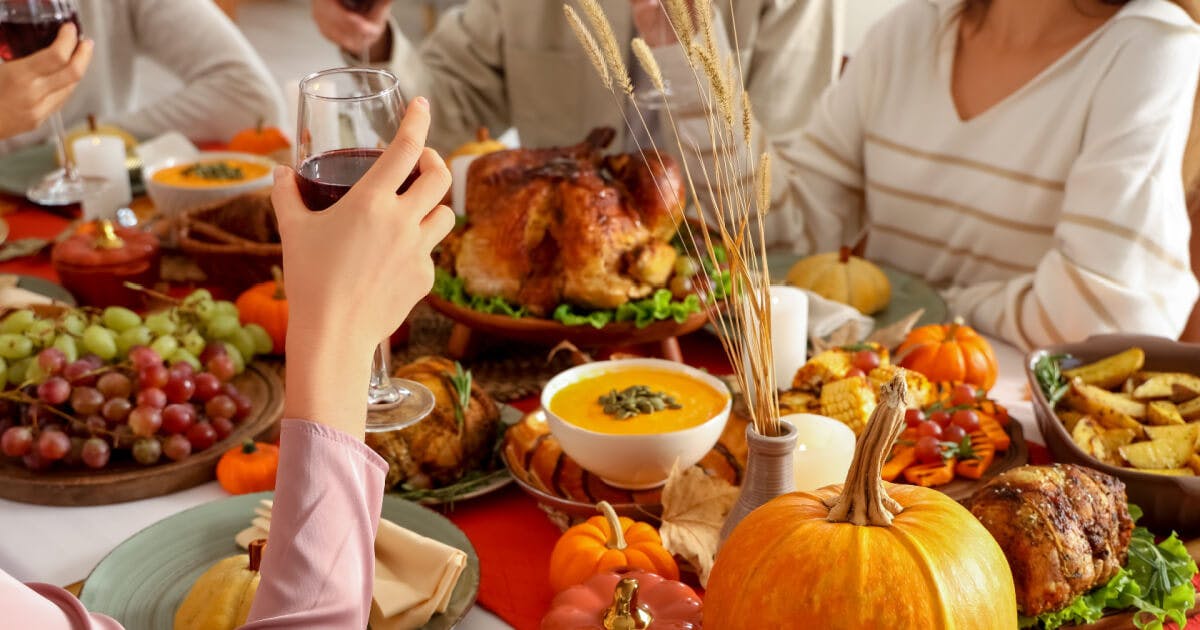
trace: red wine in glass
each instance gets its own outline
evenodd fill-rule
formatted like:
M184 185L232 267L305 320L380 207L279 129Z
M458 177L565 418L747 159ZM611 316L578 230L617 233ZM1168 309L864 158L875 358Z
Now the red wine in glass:
M382 153L381 149L359 148L349 148L330 151L313 156L305 160L297 170L297 184L302 198L309 209L313 211L325 210L344 196L350 189L367 172ZM396 194L401 194L409 188L419 173L414 170L398 189Z
M78 32L80 27L77 14L73 12L67 12L33 15L29 15L24 12L16 10L0 15L0 60L9 61L27 56L46 48L54 41L61 27L67 23L74 23Z
M340 0L341 4L347 9L362 14L366 14L370 12L376 4L378 0Z

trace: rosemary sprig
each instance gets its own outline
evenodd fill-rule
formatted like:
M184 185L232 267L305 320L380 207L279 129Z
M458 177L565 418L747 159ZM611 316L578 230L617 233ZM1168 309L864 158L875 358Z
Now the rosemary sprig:
M1065 354L1057 354L1051 355L1047 354L1040 357L1034 366L1034 375L1051 408L1055 407L1060 399L1064 396L1068 389L1068 384L1061 372L1061 362L1070 356Z
M449 377L456 393L455 404L455 416L460 432L465 424L465 413L471 402L472 378L472 373L468 370L464 370L460 362L455 362L455 373Z

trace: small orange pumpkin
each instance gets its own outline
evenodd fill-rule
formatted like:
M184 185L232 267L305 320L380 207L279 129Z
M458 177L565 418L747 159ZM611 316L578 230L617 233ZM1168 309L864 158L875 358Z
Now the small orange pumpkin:
M271 270L275 277L273 280L254 285L239 296L235 301L242 324L258 324L264 328L273 341L273 354L284 354L288 316L288 305L281 271L276 267Z
M961 318L956 318L952 323L924 326L914 329L896 351L900 366L922 373L930 380L936 382L964 382L988 391L995 383L998 372L998 366L993 349L988 341L963 322Z
M270 444L247 440L242 446L236 447L224 453L218 462L216 470L217 479L222 488L235 495L272 490L275 488L279 454L277 446Z
M603 515L594 517L567 530L557 542L552 552L550 562L550 582L556 593L583 582L595 574L623 567L647 570L669 580L678 580L679 574L678 567L671 553L665 550L657 530L649 524L618 516L609 503L602 501L596 506Z
M260 118L255 127L240 131L232 138L228 145L229 151L236 151L272 157L281 162L290 162L290 154L291 144L281 130L276 127L270 127L264 126L264 120Z

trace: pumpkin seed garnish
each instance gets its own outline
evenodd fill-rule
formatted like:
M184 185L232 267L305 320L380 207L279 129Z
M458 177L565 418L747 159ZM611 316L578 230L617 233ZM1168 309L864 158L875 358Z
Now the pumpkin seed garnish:
M635 385L620 391L613 389L607 394L599 397L598 401L606 415L614 416L618 420L627 420L639 415L649 414L666 409L683 409L681 405L671 396L663 392L654 392L648 386L640 385Z
M194 177L207 180L240 180L245 178L241 168L233 166L226 162L222 161L217 162L205 162L192 165L183 170L182 174L186 177Z

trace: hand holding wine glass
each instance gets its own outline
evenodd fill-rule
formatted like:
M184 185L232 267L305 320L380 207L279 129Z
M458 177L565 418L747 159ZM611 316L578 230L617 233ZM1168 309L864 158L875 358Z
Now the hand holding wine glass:
M367 400L363 392L371 367L371 355L378 341L390 335L432 286L434 272L430 252L454 227L452 210L439 204L450 184L450 173L438 154L424 146L430 119L428 102L417 98L409 107L392 142L340 199L321 212L311 212L290 169L278 168L272 200L276 210L284 251L284 274L290 309L288 339L288 416L351 424L336 427L352 435L362 435ZM420 174L405 192L397 196L397 191L416 169ZM327 357L322 365L308 358L317 356ZM330 391L343 392L340 397L329 397ZM328 360L329 355L343 358L335 361Z
M27 56L17 58L0 65L0 140L36 129L63 106L82 77L91 60L95 44L89 40L78 40L78 31L74 24L69 23L62 26L49 46ZM0 57L9 57L1 51Z

